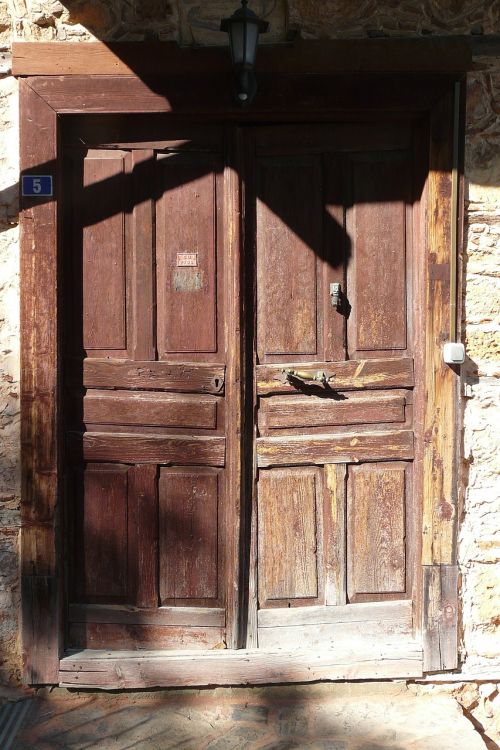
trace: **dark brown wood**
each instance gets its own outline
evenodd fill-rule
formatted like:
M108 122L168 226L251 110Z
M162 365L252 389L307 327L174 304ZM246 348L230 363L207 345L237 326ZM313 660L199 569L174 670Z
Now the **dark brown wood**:
M367 142L372 151L412 148L412 127L410 122L401 121L381 123L356 121L358 122L330 122L326 124L316 124L305 129L302 125L282 125L278 127L261 125L255 135L255 147L258 155L322 154L327 155L327 173L326 195L333 200L333 204L343 208L341 184L341 171L342 165L340 155L344 152L354 153L359 152L366 152ZM328 164L329 159L333 159L334 165Z
M325 372L327 376L333 376L330 386L333 391L369 388L413 387L414 383L413 362L411 358L396 358L381 360L359 360L332 362L299 363L296 369L310 373ZM284 366L257 366L257 391L259 395L282 393L297 393L297 387L287 382L283 372L284 369L294 369L294 363L287 362Z
M323 200L323 241L321 249L322 262L318 262L319 269L318 290L323 303L320 307L321 317L319 322L320 332L323 342L323 359L330 361L340 361L346 359L347 327L346 315L332 307L330 294L331 284L341 284L341 290L345 294L346 288L347 256L349 248L349 239L344 230L346 222L345 193L345 160L339 152L332 153L325 147L322 160ZM359 138L359 132L351 127L351 133L355 131L355 138ZM328 146L332 147L332 134Z
M83 328L83 345L86 350L116 351L115 356L127 357L127 329L125 297L126 283L125 248L125 234L123 230L125 215L125 185L126 153L118 151L90 151L83 163L83 183L81 213L82 248ZM107 182L113 184L113 190L103 190L100 186ZM93 190L100 190L99 201L96 200Z
M69 616L72 621L76 622L130 624L138 624L153 625L223 627L225 623L225 613L223 608L177 607L146 608L127 605L69 605Z
M23 670L25 683L37 685L58 683L58 676L55 671L54 663L59 661L61 644L57 629L59 617L60 594L56 575L23 575L22 579L23 643ZM28 529L22 532L26 536Z
M423 565L423 623L424 671L429 672L454 669L458 666L458 565Z
M223 630L219 627L182 627L136 624L98 623L81 623L75 622L70 624L68 639L69 648L80 648L99 649L105 646L110 650L126 649L135 650L142 650L148 647L174 651L225 648Z
M22 626L24 678L28 684L55 683L58 678L58 660L62 649L60 612L61 568L56 552L56 532L59 480L57 345L58 323L57 286L54 282L57 265L57 220L56 197L46 200L23 198L21 217L21 365L23 374L21 385L22 507L21 555L22 559L22 595L23 607ZM57 116L53 109L25 83L20 83L21 174L51 174L56 181L57 135Z
M156 234L157 254L157 298L158 358L163 361L176 356L214 360L218 353L223 325L223 305L217 305L217 277L222 265L218 248L223 246L218 230L217 218L222 202L220 174L221 170L220 157L213 154L169 153L159 158L158 186L160 197L157 203Z
M220 474L210 469L161 469L159 488L160 588L160 603L166 603L199 600L207 604L209 600L217 601L221 598L219 589L221 576L218 560L219 513L223 506L220 485Z
M464 71L470 69L472 58L470 38L456 36L436 39L373 39L299 40L294 45L264 46L259 50L258 70L287 74L294 73L321 73L327 76L339 71L368 71L372 72L393 71ZM180 48L173 42L151 42L139 44L134 42L95 42L86 45L87 49L76 48L70 43L36 43L16 42L13 46L13 75L111 75L122 74L153 75L198 74L200 70L220 73L228 69L229 62L227 50L218 48Z
M248 119L249 113L252 120L281 120L296 113L299 119L309 121L314 110L316 119L331 118L333 112L342 118L365 117L368 112L396 112L415 113L428 111L449 87L456 77L451 75L422 76L409 74L399 75L338 74L333 83L326 75L304 75L260 74L258 100L248 113L233 106L230 64L226 73L211 77L198 73L194 87L192 77L183 75L146 80L133 76L103 76L90 81L87 75L78 75L28 78L29 85L53 108L61 114L98 113L181 113L198 117L201 113L223 115L235 121Z
M267 437L257 439L257 458L259 467L264 467L297 464L356 463L360 461L375 461L413 459L413 432L409 430L394 430L392 431L350 433L330 435Z
M83 437L83 458L88 461L119 461L160 464L183 464L187 465L202 464L210 466L221 467L225 465L225 439L221 437L210 437L200 436L192 437L155 435L149 434L101 433L86 432ZM82 439L74 436L74 442L79 443Z
M313 396L291 397L272 397L262 400L261 405L262 416L265 421L266 427L270 430L300 427L322 427L338 425L346 425L400 422L405 422L405 400L404 396L378 395L376 391L374 394L360 398L351 398L344 396L344 400L327 399Z
M246 406L246 392L247 382L245 378L246 335L245 322L242 317L244 277L241 272L243 252L241 210L244 199L241 176L242 154L242 135L234 132L228 133L226 129L226 164L223 175L224 197L221 215L224 238L224 249L223 284L226 291L226 323L224 333L224 343L227 359L227 381L228 407L225 413L226 447L226 463L224 497L224 511L221 515L221 523L226 532L220 539L225 576L226 626L226 641L228 648L235 649L244 645L243 623L244 619L246 572L242 564L245 559L243 536L246 530L245 520L246 510L244 503L245 493L245 478L248 474L248 444L244 449L246 438L243 411Z
M83 385L89 388L130 388L152 390L163 390L177 392L208 393L219 394L223 392L224 386L225 369L224 365L194 364L186 364L144 361L138 362L91 359L84 359L84 366Z
M75 543L81 538L77 560L80 571L81 588L80 595L83 601L108 601L119 600L126 601L128 589L127 542L127 508L128 504L127 491L127 474L130 468L122 465L106 464L88 464L84 473L83 507L81 511L82 520L81 527L77 527Z
M132 308L131 312L132 356L134 360L155 360L156 334L152 312L155 300L154 285L154 242L153 235L154 205L153 196L143 197L144 183L154 184L155 177L153 151L148 149L134 151L130 157L132 173L131 177L132 183L133 207L130 219L131 269Z
M255 121L268 116L270 120L282 118L285 111L288 116L293 116L293 112L298 112L298 119L307 119L313 109L319 118L332 117L334 112L338 113L343 107L345 111L340 117L352 117L352 111L360 111L361 107L374 110L385 109L386 112L396 108L405 107L414 112L428 110L431 105L440 98L443 88L448 85L448 79L437 76L425 82L421 79L413 77L407 78L403 86L403 79L390 76L386 77L382 76L373 82L373 86L367 86L367 78L357 77L348 78L340 76L334 83L339 85L332 85L332 80L326 77L322 78L314 75L296 78L292 76L280 76L280 86L276 86L278 80L264 74L259 81L259 104L252 113ZM108 111L120 111L137 107L137 111L155 111L159 112L178 111L200 111L224 112L229 119L243 119L248 116L242 111L236 112L229 101L228 86L229 76L226 81L222 75L213 88L201 85L202 96L199 98L199 92L191 87L184 87L183 93L183 83L180 77L177 81L165 80L157 85L150 81L146 83L138 80L134 77L111 79L96 81L91 91L86 77L71 76L71 81L60 79L31 80L29 83L42 99L47 96L46 101L55 106L60 107L59 114L66 112L96 111L104 111L104 107L108 106ZM50 587L45 585L48 581L42 581L45 575L42 571L55 570L55 537L50 520L48 525L42 525L36 520L35 524L23 543L29 567L35 563L39 572L40 591L45 586L45 591L49 591ZM341 369L346 376L350 371L349 382L344 389L370 387L386 388L407 387L413 387L413 374L411 358L406 358L406 368L402 382L389 380L380 386L380 379L377 379L377 364L370 370L373 364L368 366L368 372L371 373L372 382L368 381L362 384L358 374L353 382L353 375L360 362L324 362L309 364L300 364L300 369L308 368L317 370L319 366L326 371L330 366ZM40 467L48 467L48 472L40 471L36 483L37 497L32 506L41 499L40 508L52 508L57 495L53 493L54 483L54 440L46 440L47 430L43 428L37 449L37 460ZM53 279L51 274L57 266L53 250L51 250L52 256L48 253L47 257L52 257L54 262L50 268L51 275L46 272L43 287L39 289L36 268L33 264L26 270L28 282L27 287L32 294L36 290L40 297L36 304L46 318L50 318L49 313L56 308L55 291L51 286ZM125 676L118 679L119 684L130 684L130 679L138 685L145 683L152 679L158 681L154 684L169 684L170 677L165 675L165 665L156 663L144 671L137 661L126 662L125 669L133 672L125 671ZM154 378L150 371L155 369L156 363L148 362L145 354L141 354L142 359L133 365L137 366L135 384L119 385L112 377L104 384L98 384L98 388L138 388L145 387L153 391L158 388L162 391L162 386L152 385ZM433 214L436 218L436 228L432 229L433 241L446 243L446 227L443 231L446 222L446 207L449 203L444 202L443 213L438 215L433 209L439 198L440 183L437 177L428 192L430 205L425 206L429 216ZM233 549L227 559L235 563L231 577L227 579L227 590L235 592L240 581L238 577L233 574L236 568L237 556L237 541L239 537L237 532L238 502L236 495L231 494L230 502L233 508L227 519L237 520L233 527L235 532L228 542ZM56 353L55 338L48 338L48 344L43 327L28 326L28 342L31 336L31 345L39 334L35 331L43 331L37 342L37 347L32 347L37 356L41 352L41 358L48 357L52 362L56 362ZM441 540L434 545L433 552L438 558L437 549L438 545L443 550L453 549L449 544L449 525L444 526L438 523L434 513L426 521L425 531L429 538ZM32 388L30 392L34 402L36 398L36 406L30 406L39 416L39 424L42 425L42 414L44 419L49 415L49 421L54 402L53 393L50 389L41 388L37 391ZM265 668L258 658L250 664L252 676L254 668L260 670L257 680L270 676L269 668L272 670L272 679L283 678L288 673L281 660L274 661L273 657L266 656L268 664ZM40 662L47 658L52 659L51 648L44 639L43 632L48 633L48 629L44 629L44 622L48 625L47 616L43 614L40 624L40 643L35 645L32 651ZM194 676L188 664L182 662L173 679L177 680L184 676L188 683L194 684L193 680L200 679L199 675ZM446 107L436 110L434 117L434 127L433 142L439 142L439 124L446 120ZM237 410L228 410L231 414L228 425L234 426L233 445L238 446L240 441L239 420ZM296 394L296 388L287 384L279 383L275 389L271 388L263 392L271 394ZM238 363L235 358L231 377L231 393L239 392L240 386ZM348 673L351 677L361 674L357 669L359 661L359 653L350 655L350 665ZM239 320L234 320L228 324L228 330L232 331L224 343L230 343L235 333L239 336L240 329ZM391 670L394 664L385 672L383 668L379 670L380 663L376 665L370 654L369 660L372 671L376 669L378 674L394 674ZM31 366L35 368L39 367L34 355L30 360L27 369L27 383L33 382ZM395 375L393 369L401 365L402 360L398 358L382 364L390 369L391 377ZM234 671L231 660L227 669L221 678L227 682L234 678ZM441 279L446 270L444 266L432 272L429 277L433 281ZM226 220L228 216L237 216L237 210L242 203L235 201L233 206L227 210ZM296 677L303 673L302 664L295 664L289 671ZM184 370L177 370L178 379L183 380L186 369L194 366L191 364L179 363ZM335 664L329 672L322 672L322 674L347 674ZM280 367L266 368L272 372L272 379L281 377ZM238 487L238 478L234 472L228 486L233 489ZM106 675L107 684L113 684L113 678L110 679L110 669L109 664L104 664ZM398 669L406 657L397 648L390 653L396 661L396 653L402 657ZM55 246L55 234L47 231L47 243L52 242L51 248ZM430 392L428 400L434 405L439 399L435 392ZM55 115L50 121L51 134L54 138L56 123ZM308 658L309 675L320 674L310 666L315 661ZM231 304L238 298L238 283L231 293L233 297ZM344 218L340 209L335 215L335 220L338 224ZM234 228L239 226L236 218L231 229L233 239L237 233ZM47 300L43 291L46 287L51 290L52 297ZM122 361L120 365L130 366L130 360L134 354L127 354L128 361ZM436 332L438 327L437 322L439 314L431 325L432 331ZM213 670L210 664L206 669L201 679L207 679L208 672ZM34 232L30 235L28 229L25 236L33 244ZM236 184L237 180L236 170L232 170L231 180ZM146 386L137 385L141 377L150 384ZM28 637L37 638L36 629L32 630L30 636L28 627ZM234 614L237 609L234 605L230 619L234 624L235 619ZM219 364L223 360L222 356L215 366L223 370L224 366ZM202 388L192 390L188 387L187 392L203 392ZM152 471L156 471L155 464L149 464L147 468ZM349 434L349 439L358 439L357 433ZM49 221L43 226L53 227L55 232L55 225ZM216 662L222 666L222 670L226 669L224 660ZM382 357L386 355L388 350L384 350L379 358L378 366ZM439 442L443 446L443 434L439 433ZM236 449L231 459L231 465L234 466L233 458L238 454ZM137 439L137 433L133 435L126 435L127 439L132 438ZM54 381L55 367L52 372L50 383ZM262 373L265 368L259 368L259 383ZM95 633L99 630L99 623L90 623L96 626ZM446 415L440 412L438 419L444 419ZM327 278L323 274L321 283L325 284ZM341 382L336 380L332 387L339 386ZM159 437L155 435L148 435L146 439ZM122 458L115 457L113 460L119 463ZM326 470L335 470L341 467L330 467ZM386 660L388 654L384 653L382 662ZM351 460L359 460L359 457L351 456ZM174 387L175 392L182 392L182 388L178 389ZM216 385L220 387L223 382L217 381ZM76 429L81 431L81 425L77 424ZM345 435L339 436L334 438L345 439ZM103 360L105 368L110 364ZM233 602L237 602L237 596L233 596ZM421 360L418 360L419 369L422 365ZM430 253L425 253L425 257L431 257ZM443 460L448 461L447 452ZM296 607L296 609L307 609L307 607ZM418 553L411 552L417 555L414 560L418 560ZM116 437L111 432L111 440ZM443 230L440 235L439 224ZM248 656L244 662L248 665ZM276 97L279 90L281 97ZM134 92L139 95L134 99ZM434 164L439 164L439 157ZM131 225L126 231L131 232ZM211 392L220 393L219 389ZM104 439L109 439L109 432ZM146 369L150 372L144 376ZM367 667L361 667L361 673L364 674L362 670ZM163 455L159 462L163 463ZM268 380L265 387L269 388ZM319 460L317 455L314 463ZM238 195L236 189L233 195ZM28 310L31 304L31 300L28 304ZM321 314L318 318L321 324ZM170 363L164 363L170 368ZM80 381L77 387L82 387ZM421 369L417 373L420 377ZM394 431L388 433L393 436ZM310 675L304 679L311 679ZM367 459L374 461L373 457ZM292 659L286 663L291 664ZM446 295L441 295L444 300ZM320 331L325 331L324 326ZM200 667L200 662L195 666ZM199 102L195 102L198 96ZM54 139L50 143L56 143ZM432 357L428 361L433 362ZM338 455L334 459L340 459ZM170 440L169 436L164 439ZM406 458L411 459L409 454ZM156 353L152 352L151 357ZM326 361L327 356L323 355ZM32 450L32 446L27 449ZM334 94L336 98L334 103Z
M149 392L89 390L84 399L84 419L86 423L115 425L144 425L172 427L215 429L217 425L217 411L218 403L215 397L190 394L182 396L169 393Z
M93 148L81 149L77 125L63 139L69 173L73 173L73 199L66 202L65 235L73 251L65 254L67 308L71 309L66 334L69 346L63 348L66 393L72 394L66 416L66 435L75 495L80 497L82 468L85 476L83 498L73 521L74 546L68 547L68 558L77 558L75 580L69 579L68 595L73 604L69 632L70 645L115 648L141 648L153 638L164 648L224 648L224 627L211 628L195 614L198 624L160 619L162 605L196 608L225 604L226 509L224 499L225 472L210 467L224 467L226 442L224 384L226 351L231 348L225 339L226 284L224 280L225 221L223 216L225 189L220 152L184 151L178 141L173 150L159 154L150 149L121 149L110 143L104 149L97 136ZM91 621L77 619L86 603L100 604ZM100 133L106 141L116 131L112 122L104 121ZM114 606L126 607L127 617L117 620ZM87 272L81 277L80 252ZM86 210L80 217L79 207L83 199ZM217 429L216 439L205 435Z
M156 465L136 465L131 468L128 475L128 511L127 515L128 531L128 578L129 600L133 601L137 607L154 607L158 605L159 597L158 570L158 549L159 545L158 536L158 512L157 469Z

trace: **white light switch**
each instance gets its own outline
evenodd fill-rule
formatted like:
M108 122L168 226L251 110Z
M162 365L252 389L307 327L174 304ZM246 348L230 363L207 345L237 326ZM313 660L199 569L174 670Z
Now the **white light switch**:
M465 348L464 344L455 342L446 342L443 347L443 359L446 364L455 365L463 364L465 360Z

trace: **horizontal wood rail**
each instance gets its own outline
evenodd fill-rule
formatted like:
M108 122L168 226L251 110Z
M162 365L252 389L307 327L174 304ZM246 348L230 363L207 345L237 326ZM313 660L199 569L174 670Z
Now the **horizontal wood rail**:
M211 395L188 394L182 395L176 393L154 392L139 392L127 390L89 390L84 398L84 422L96 424L150 426L215 429L217 425L217 408L219 399Z
M259 628L326 624L331 623L344 624L363 623L387 621L405 621L411 624L412 616L412 601L408 600L401 600L359 603L355 605L323 606L312 606L297 608L282 607L278 608L262 609L258 611L258 622Z
M225 610L221 608L191 607L175 607L143 608L127 605L71 604L69 608L69 619L76 622L129 624L134 625L154 625L187 626L192 627L201 625L207 627L223 627L225 623Z
M461 72L470 69L472 60L470 39L466 37L408 39L298 40L295 44L266 46L260 47L256 70L284 74L331 74L341 72ZM49 75L139 75L150 76L222 73L230 68L229 52L225 47L205 48L182 48L171 42L96 42L81 44L58 42L16 42L13 46L13 71L15 76Z
M352 390L368 388L398 388L413 387L414 383L413 364L413 358L396 358L380 360L376 359L343 361L339 362L314 362L297 365L293 363L286 363L286 369L297 369L314 374L321 371L334 376L329 383L330 390ZM283 376L284 365L257 365L257 391L259 395L282 393L297 393L297 387ZM322 390L321 384L317 383L313 386Z
M103 461L162 464L197 465L201 464L206 466L223 467L225 463L225 437L188 437L138 433L109 433L87 432L83 436L76 433L70 434L70 443L73 451L78 451L81 445L83 449L83 457L85 461Z
M355 463L362 461L405 460L414 458L413 432L409 430L390 430L392 431L348 433L332 435L316 435L257 438L257 464L260 468L275 466L308 464Z
M209 365L201 363L185 364L149 361L145 362L88 358L84 360L83 369L83 385L88 388L104 388L108 387L128 389L143 389L182 392L222 394L224 389L225 367L221 365Z

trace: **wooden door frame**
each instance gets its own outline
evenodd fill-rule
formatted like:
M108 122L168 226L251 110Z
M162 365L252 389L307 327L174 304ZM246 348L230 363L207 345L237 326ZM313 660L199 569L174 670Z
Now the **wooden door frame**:
M458 610L456 548L458 463L460 412L458 372L442 362L442 344L453 332L458 301L450 296L459 269L452 267L453 248L460 222L456 222L458 134L454 125L458 105L463 119L463 78L470 59L452 45L452 58L433 58L433 72L427 64L428 50L420 55L420 72L408 72L408 63L396 65L402 50L382 65L372 64L370 73L354 72L339 62L335 41L327 44L332 56L310 49L303 61L287 50L288 69L279 50L267 56L272 72L261 74L259 96L250 110L235 109L230 98L230 74L221 72L220 51L203 51L211 72L198 76L199 64L191 58L186 75L182 50L171 58L171 69L185 72L147 81L128 70L117 75L80 75L95 54L105 72L116 71L116 48L107 54L105 45L71 45L71 70L61 70L61 45L16 44L14 70L20 77L21 174L52 174L56 190L50 199L22 198L21 224L22 490L22 634L25 683L114 688L181 685L231 684L344 679L402 678L456 667ZM203 652L194 656L148 652L140 657L129 653L104 657L96 653L63 658L63 569L61 529L61 450L59 324L59 292L60 284L58 199L61 195L60 135L63 119L71 114L110 113L159 113L236 122L326 120L407 110L428 120L430 136L430 165L425 189L427 212L421 219L428 260L419 283L423 292L423 325L418 343L424 363L426 404L423 416L422 477L423 512L421 593L423 605L422 638L425 656L417 645L412 652L386 654L382 664L379 655L359 651L305 654L261 651ZM238 174L232 174L232 208L239 217L241 201L237 193ZM39 47L44 47L45 75L38 75ZM241 234L238 222L232 221L234 239Z

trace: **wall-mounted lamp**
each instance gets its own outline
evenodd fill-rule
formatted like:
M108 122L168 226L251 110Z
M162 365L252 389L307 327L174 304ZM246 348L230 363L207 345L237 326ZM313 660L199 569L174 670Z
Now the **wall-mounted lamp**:
M232 16L222 20L220 30L228 33L231 54L234 71L235 96L238 103L243 104L250 103L255 95L257 87L254 69L259 33L264 33L268 31L269 24L258 17L254 12L247 8L247 0L241 0L242 7L236 10Z

